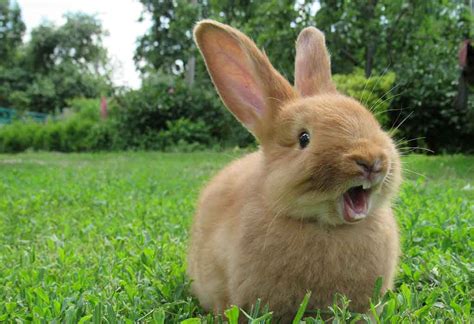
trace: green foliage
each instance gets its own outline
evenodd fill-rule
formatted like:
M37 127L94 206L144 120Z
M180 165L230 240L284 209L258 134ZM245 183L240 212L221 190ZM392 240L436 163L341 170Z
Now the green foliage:
M21 10L16 2L10 3L10 0L0 0L0 66L2 62L6 62L14 58L16 51L22 40L22 37L25 31L26 27L21 18Z
M199 11L197 6L186 0L170 1L171 0L162 1L140 0L144 7L144 11L152 15L152 21L153 25L146 34L138 39L138 45L134 57L136 62L143 62L149 63L144 66L140 66L143 72L150 69L147 65L151 65L152 71L160 70L171 74L176 68L176 62L179 60L186 60L194 48L192 37L192 27L199 17Z
M189 87L182 80L175 78L154 77L145 81L141 89L130 91L116 98L118 105L117 119L119 126L119 131L128 141L127 146L131 148L138 147L145 149L170 149L179 142L196 143L207 145L214 143L220 144L224 146L235 145L245 146L253 142L253 138L248 133L222 105L214 88L210 91L196 87Z
M218 318L206 314L189 292L189 281L185 275L188 232L199 190L212 174L240 154L229 152L223 154L211 153L176 154L127 152L121 153L67 154L47 153L0 155L0 304L0 321L88 322L122 322L179 323L184 320L220 323L227 318L232 323L250 317L256 323L272 323L272 310L258 301L247 314L234 307ZM472 321L472 269L474 212L472 208L474 176L474 157L454 156L427 157L423 156L404 157L404 166L409 169L395 210L401 233L402 255L394 290L380 298L374 293L373 307L382 313L371 312L376 322L385 323L415 322L466 323ZM333 306L322 310L307 309L303 300L297 320L303 312L304 323L322 323L323 318L339 323L368 319L367 315L348 311L349 300L337 295Z
M238 324L239 314L239 308L236 306L234 306L229 309L225 311L225 315L228 319L229 320L229 324Z
M81 97L83 98L75 98L68 101L68 107L75 113L76 113L79 118L88 120L93 121L100 121L100 99L95 99L87 98ZM113 112L116 109L112 103L112 107L107 108Z
M359 69L350 74L333 75L333 78L338 90L358 100L374 113L378 120L385 128L389 128L389 116L388 111L392 99L390 95L395 79L395 75L392 71L381 76L374 76L367 78L365 78L363 71Z
M210 127L204 123L204 121L200 120L193 122L188 119L181 118L176 120L166 122L166 129L159 132L159 136L162 140L161 148L166 148L177 151L182 151L188 149L195 150L204 148L212 143L213 139L212 139L209 131Z
M433 70L426 74L421 70L410 70L405 73L413 78L403 81L401 86L406 90L393 99L400 111L392 113L397 124L404 123L400 130L403 136L408 139L416 139L410 144L414 146L427 147L437 154L451 152L474 152L474 123L472 122L474 114L474 103L471 99L467 110L460 110L454 107L453 103L456 95L456 84L449 77L450 71L443 71L442 67L438 70Z
M429 37L423 46L418 47L418 54L410 59L399 63L400 75L397 74L397 89L394 93L392 106L396 107L400 110L392 112L395 127L403 121L400 131L401 135L408 139L414 139L412 146L427 147L438 154L449 152L474 152L474 106L473 97L469 102L466 110L456 108L454 104L456 95L459 75L459 70L454 68L457 64L457 46L446 44L446 40L451 36L447 34L453 30L448 29L437 35L433 35L429 24L421 35Z
M253 37L259 46L264 48L275 66L287 77L292 78L294 50L293 46L285 46L294 42L300 29L295 26L302 26L303 21L302 16L306 16L310 7L302 5L296 6L294 0L250 1L207 1L167 0L163 1L145 0L139 0L143 5L145 13L150 15L153 26L138 41L138 46L135 53L135 61L142 71L153 73L157 71L178 75L183 75L188 68L187 64L190 57L198 57L198 63L196 69L197 81L201 86L208 83L208 77L201 59L192 40L192 30L196 21L200 19L210 18L233 25ZM177 63L181 64L181 68L177 68Z
M208 93L187 87L182 81L171 84L162 81L151 83L139 90L132 90L109 102L108 119L104 121L100 118L99 109L100 103L98 99L78 98L68 101L70 109L43 124L20 120L10 125L6 125L0 128L0 152L20 152L28 149L73 152L128 149L174 151L193 151L210 147L245 146L253 142L253 138L232 116L228 111L221 106L216 94ZM156 102L156 105L150 105L151 102Z
M69 152L75 152L105 150L115 150L123 148L124 145L123 140L117 132L117 128L114 120L101 121L99 115L99 100L81 98L70 101L72 112L68 114L58 116L43 123L19 120L11 124L0 127L0 152L21 152L28 149L54 151Z
M305 296L299 307L294 319L292 323L295 324L299 324L303 317L307 308L308 303L311 296L311 292L307 292Z
M38 131L37 123L31 122L25 123L23 122L16 122L11 125L0 127L0 152L20 152L30 148L35 140L36 135Z
M96 72L107 62L106 51L102 44L102 39L105 34L100 21L96 17L82 13L65 14L66 21L64 25L59 26L46 22L31 31L31 39L27 45L26 61L31 67L33 71L37 71L48 72L64 62L73 63L82 73L90 67Z
M93 98L108 94L112 91L110 80L110 70L106 51L102 44L102 39L105 33L99 20L92 16L80 13L66 15L66 21L64 25L58 27L46 21L32 30L30 40L21 46L21 36L14 46L7 42L0 44L0 52L4 45L9 47L8 59L3 60L0 56L0 106L10 107L19 110L26 110L42 112L58 112L65 108L68 100L77 97L84 97ZM0 26L4 18L2 12L5 2L7 7L16 12L17 25L22 23L20 10L16 5L10 6L8 0L2 0L0 4ZM10 38L14 37L11 30L0 28L0 38L5 37ZM7 20L8 26L16 26L17 34L21 35L21 28L15 25L12 21Z

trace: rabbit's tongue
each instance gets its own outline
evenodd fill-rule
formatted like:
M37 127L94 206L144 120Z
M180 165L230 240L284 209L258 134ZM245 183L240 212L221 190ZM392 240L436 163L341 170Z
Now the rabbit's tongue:
M368 202L370 191L365 189L361 186L351 188L343 195L344 205L344 209L343 213L344 215L344 219L348 222L355 222L364 218L367 216L368 208Z

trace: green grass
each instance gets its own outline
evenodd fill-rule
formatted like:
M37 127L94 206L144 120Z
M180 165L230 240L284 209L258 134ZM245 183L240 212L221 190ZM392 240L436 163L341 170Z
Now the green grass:
M18 155L0 155L0 321L75 322L178 322L191 318L212 319L199 308L196 300L190 296L185 271L187 232L191 222L196 198L202 185L220 168L239 154L205 153L182 154L138 153L81 154L27 153ZM474 157L456 156L435 157L411 156L404 159L407 177L396 205L396 211L401 230L403 255L394 291L373 302L386 304L380 318L382 322L416 321L471 322L471 302L473 298L474 212ZM344 307L335 305L332 310L324 310L339 320L358 318ZM248 315L267 321L271 316L262 306ZM304 301L299 315L308 323L315 322L318 315L303 315ZM230 318L245 317L236 307L226 312ZM191 319L188 323L199 322Z

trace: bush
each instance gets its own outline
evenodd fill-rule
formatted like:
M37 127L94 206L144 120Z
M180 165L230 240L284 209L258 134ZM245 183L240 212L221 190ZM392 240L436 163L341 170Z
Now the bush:
M33 146L33 143L37 133L38 133L39 129L36 123L28 121L29 122L20 122L18 121L11 124L0 127L0 152L20 152L25 150Z
M161 147L166 150L177 151L192 151L205 148L211 145L214 141L210 134L210 126L206 124L201 120L193 122L185 118L180 118L180 119L166 122L166 130L160 131L159 136L162 142Z
M58 116L57 118L48 120L46 123L38 123L30 120L24 121L15 121L14 123L0 127L0 152L19 152L29 149L68 152L97 151L100 150L116 150L124 148L124 141L117 131L118 127L114 119L102 121L99 116L99 100L95 99L78 99L70 102L72 110L71 115Z
M413 58L409 63L398 68L404 71L397 79L399 86L392 104L393 108L392 119L393 123L398 124L403 123L399 130L401 136L411 141L409 146L431 149L435 154L446 153L463 152L467 153L474 152L474 98L470 98L467 109L463 110L455 107L455 99L457 92L459 70L455 68L457 64L454 53L444 53L444 48L434 48L441 52L437 53L432 49L430 53Z
M118 106L116 115L119 131L127 141L127 148L156 149L166 150L169 145L176 145L178 137L184 137L181 142L196 143L203 145L214 143L224 146L246 146L254 141L252 136L245 130L225 108L221 103L217 94L212 86L207 87L202 85L190 88L180 79L156 77L145 80L141 89L130 91L116 98Z
M68 152L131 149L182 150L191 151L207 147L220 141L212 134L224 134L223 130L216 130L216 123L211 121L215 113L218 122L220 112L212 112L212 109L222 109L222 114L228 114L222 107L208 106L210 111L198 117L199 113L190 114L190 118L180 117L187 106L201 107L202 112L206 102L210 102L210 96L203 102L194 104L192 99L198 99L197 92L192 93L190 89L182 87L178 91L177 99L172 97L157 103L158 111L149 108L148 102L155 102L149 97L155 95L154 91L147 89L140 91L133 91L125 96L126 100L130 100L128 109L122 107L119 111L113 99L109 104L109 117L106 121L100 119L99 100L80 98L69 101L70 110L42 124L31 121L17 121L10 125L6 125L0 128L0 152L19 152L29 149ZM241 126L236 124L242 133L247 133ZM149 94L146 98L141 97L143 93ZM157 117L158 123L152 118Z
M100 120L100 99L96 99L84 98L75 98L68 101L68 105L71 110L76 113L78 118L96 122Z
M388 111L393 95L390 93L395 80L395 74L391 72L382 75L365 78L363 70L359 69L350 74L341 74L332 76L338 90L358 100L371 110L384 128L390 128Z
M58 151L62 151L63 146L62 145L63 141L62 140L63 125L57 122L49 121L45 124L35 124L38 129L36 133L35 139L31 147L38 150ZM1 138L1 132L0 135Z

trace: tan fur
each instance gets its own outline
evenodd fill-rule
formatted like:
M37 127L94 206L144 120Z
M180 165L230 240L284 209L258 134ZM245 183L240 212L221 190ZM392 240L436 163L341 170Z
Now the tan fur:
M383 292L392 286L399 253L398 229L391 210L391 200L397 192L401 180L399 156L391 139L384 133L371 113L357 102L336 92L330 77L330 65L322 34L313 28L303 30L297 44L297 61L308 61L309 72L296 67L296 90L273 69L267 59L246 36L228 26L207 19L196 26L195 39L205 59L207 67L226 106L255 134L262 146L258 151L232 163L218 174L202 192L194 221L188 259L188 273L192 281L192 290L204 308L219 313L233 304L247 309L260 297L284 321L291 320L307 290L313 291L309 308L324 308L332 304L335 293L345 294L351 301L350 309L365 312L377 278L383 276ZM367 218L355 224L346 224L340 216L341 195L360 178L360 169L355 162L361 159L365 161L380 159L384 181L375 187ZM304 130L311 134L310 144L304 150L299 147L298 136ZM243 63L236 68L236 56ZM242 82L254 88L240 87Z

